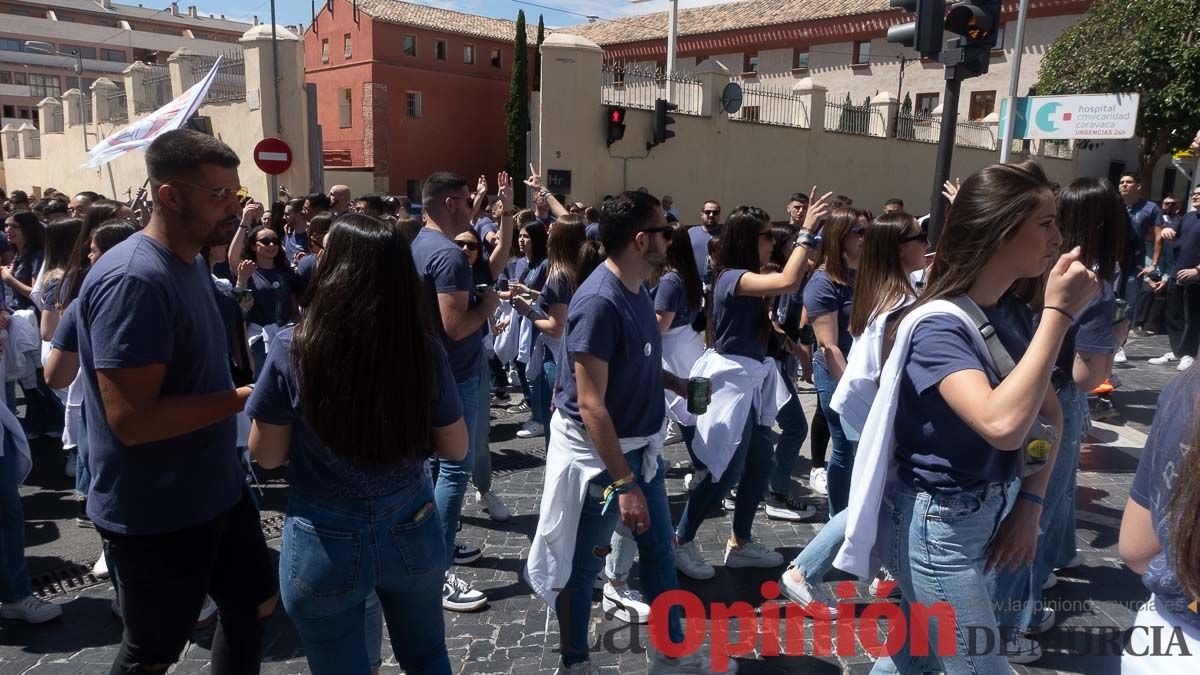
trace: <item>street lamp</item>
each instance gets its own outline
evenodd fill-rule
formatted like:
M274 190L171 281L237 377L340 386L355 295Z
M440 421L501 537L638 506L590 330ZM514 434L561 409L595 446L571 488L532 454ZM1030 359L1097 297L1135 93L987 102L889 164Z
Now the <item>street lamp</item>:
M83 68L83 62L80 50L76 49L69 53L58 51L52 43L41 41L27 41L23 43L26 51L60 56L72 56L76 59L75 70L78 82L78 88L80 92L79 105L80 122L83 126L83 136L84 150L88 151L87 138L86 115L84 109L83 82L82 78Z
M669 0L669 20L667 50L666 81L666 97L668 102L672 102L673 84L673 78L675 70L676 50L678 31L677 23L678 7L678 0ZM631 4L639 4L651 1L652 0L627 0Z

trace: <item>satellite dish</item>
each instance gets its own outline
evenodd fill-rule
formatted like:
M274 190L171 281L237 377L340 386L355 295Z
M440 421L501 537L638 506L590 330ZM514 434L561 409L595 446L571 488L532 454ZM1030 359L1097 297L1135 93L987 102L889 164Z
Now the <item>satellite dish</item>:
M734 114L738 112L742 106L743 98L743 91L741 86L735 82L730 82L724 87L721 97L722 110L728 114Z

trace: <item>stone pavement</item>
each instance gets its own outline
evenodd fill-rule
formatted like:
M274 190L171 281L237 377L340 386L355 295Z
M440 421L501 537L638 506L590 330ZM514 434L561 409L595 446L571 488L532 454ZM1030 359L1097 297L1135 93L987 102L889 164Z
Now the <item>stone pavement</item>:
M1119 655L1101 653L1104 642L1098 635L1130 626L1138 604L1148 596L1137 577L1122 566L1116 549L1120 518L1159 391L1176 371L1144 363L1167 350L1164 337L1134 339L1127 348L1131 363L1117 369L1124 384L1112 398L1121 414L1109 424L1098 423L1082 453L1078 497L1078 545L1086 560L1082 567L1065 572L1047 596L1061 621L1042 641L1046 654L1034 667L1016 667L1018 673L1119 673ZM483 559L457 571L487 593L491 605L473 614L446 613L448 645L455 673L552 673L557 663L557 625L519 577L536 522L545 462L541 441L514 438L525 415L495 407L492 439L497 493L503 495L515 514L509 523L492 524L471 497L464 509L462 540L484 547ZM39 627L0 621L0 674L106 673L120 640L121 625L111 612L112 587L86 573L99 550L96 532L75 527L71 480L62 476L61 448L47 441L36 442L34 473L22 490L27 524L28 560L38 593L65 606L62 620ZM813 656L810 638L802 655L762 657L757 653L737 659L742 673L866 673L872 661L859 641L838 646L839 655ZM594 610L595 662L607 672L645 673L647 633L601 617L598 603ZM778 571L727 569L717 563L717 578L707 582L682 582L706 603L761 602L760 584L777 577ZM269 622L262 673L307 673L303 651L287 616L281 610ZM818 532L824 513L823 501L813 498L823 508L815 523L789 523L767 520L761 511L755 523L756 538L790 559ZM278 550L287 487L278 475L263 487L263 524L271 546ZM681 443L667 447L669 498L676 519L683 507L687 456ZM697 543L710 562L719 563L729 531L728 516L707 519L698 536ZM212 628L197 632L173 673L207 672ZM805 495L809 453L806 447L795 471L797 491ZM858 616L870 604L865 583L855 583ZM399 673L386 642L384 673ZM816 404L810 389L801 396L807 412ZM850 578L833 574L827 584Z

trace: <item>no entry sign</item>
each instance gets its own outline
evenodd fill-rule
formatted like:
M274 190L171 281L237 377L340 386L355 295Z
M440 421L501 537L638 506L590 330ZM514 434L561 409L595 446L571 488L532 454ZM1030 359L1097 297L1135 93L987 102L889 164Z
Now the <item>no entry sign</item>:
M283 140L275 138L265 138L256 145L253 152L256 166L265 173L269 175L275 175L282 174L290 168L293 158L290 147Z

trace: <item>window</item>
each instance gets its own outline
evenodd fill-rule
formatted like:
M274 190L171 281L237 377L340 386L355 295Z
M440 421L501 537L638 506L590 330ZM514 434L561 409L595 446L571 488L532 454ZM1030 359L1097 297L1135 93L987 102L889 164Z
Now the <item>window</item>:
M57 97L61 95L61 81L58 75L49 75L30 73L28 76L31 95L36 98Z
M464 64L475 64L475 45L471 44L468 44L464 46L463 60Z
M111 49L101 49L101 59L106 61L115 62L127 62L127 54L123 50Z
M749 53L743 55L743 73L753 73L757 74L759 63L759 56L757 53L753 54L747 54Z
M415 203L420 203L422 188L421 181L417 179L406 179L406 196Z
M352 127L351 109L352 109L352 96L351 89L347 88L339 89L339 128L348 128Z
M992 90L990 91L979 91L971 93L969 112L969 120L979 120L994 112L996 92Z
M502 58L500 49L492 49L490 58L491 66L494 68L500 68L502 65Z
M327 38L323 38L321 45L322 49L321 54L321 59L322 63L329 63L330 55L330 48L329 41Z
M0 50L11 51L15 51L19 52L24 50L23 42L18 40L8 39L0 39Z
M871 45L870 41L860 41L853 44L854 48L852 65L868 65L870 61Z
M12 105L3 105L3 118L12 118L16 116L15 110L16 106Z
M793 70L806 71L809 69L809 52L806 50L795 49L793 52L793 62L792 66Z
M403 35L403 53L408 56L417 56L417 39L415 35Z
M996 32L996 42L993 51L1003 51L1004 47L1005 31L1005 24L1001 24Z
M940 103L940 93L922 93L916 95L915 106L913 112L914 116L922 118L927 118L931 116Z
M422 117L422 94L418 91L408 91L406 94L406 113L408 117L414 118L418 118Z
M349 59L352 58L352 41L351 34L344 34L343 39L343 54L345 59Z
M9 71L0 71L0 84L12 84L12 73Z
M12 72L13 80L13 84L18 85L28 85L27 74L24 72Z
M94 47L86 47L78 45L66 44L60 44L58 50L71 55L77 51L84 58L93 60L97 58L97 49Z
M447 58L447 42L444 40L435 40L435 58L444 62Z

